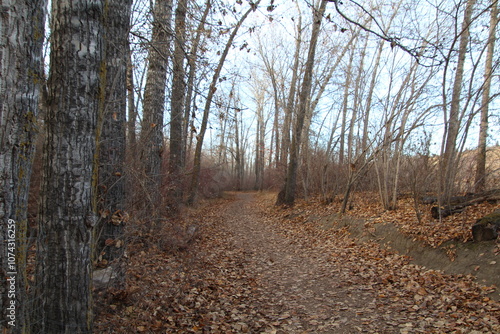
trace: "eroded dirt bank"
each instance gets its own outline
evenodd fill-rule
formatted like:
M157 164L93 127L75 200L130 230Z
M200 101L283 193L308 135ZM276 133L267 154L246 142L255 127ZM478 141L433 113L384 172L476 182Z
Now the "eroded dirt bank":
M367 219L340 218L336 215L331 215L316 220L318 228L325 229L346 227L352 237L363 242L375 242L385 248L395 250L400 254L409 256L414 264L420 265L429 269L440 270L450 274L473 275L478 283L483 285L500 287L500 266L499 257L495 252L495 241L479 242L473 242L449 241L436 248L431 247L402 234L394 224L388 223L367 224ZM500 302L500 289L496 289L488 296Z

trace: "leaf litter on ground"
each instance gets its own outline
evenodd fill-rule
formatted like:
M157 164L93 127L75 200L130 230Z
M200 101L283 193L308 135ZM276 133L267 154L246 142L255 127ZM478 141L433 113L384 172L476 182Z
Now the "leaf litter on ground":
M194 209L187 210L178 224L197 224L200 236L181 251L173 245L171 250L149 233L139 229L128 247L127 287L125 291L104 290L96 293L96 333L360 333L500 333L500 304L486 296L493 288L477 285L470 276L450 275L411 264L408 258L380 247L374 242L359 242L351 237L346 228L320 229L310 216L320 217L336 212L335 204L326 206L319 200L300 201L292 208L274 207L275 194L233 194L225 198L207 202ZM376 210L374 203L367 202L348 213L359 217L387 219L387 214ZM425 236L426 232L419 231L415 236Z

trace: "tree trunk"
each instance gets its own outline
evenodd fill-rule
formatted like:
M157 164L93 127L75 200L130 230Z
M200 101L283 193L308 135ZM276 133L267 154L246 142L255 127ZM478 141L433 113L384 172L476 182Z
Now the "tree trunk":
M206 0L204 12L196 31L196 34L192 43L188 59L189 71L187 79L187 90L185 100L184 122L182 152L182 167L185 167L187 158L191 147L192 132L190 128L191 118L191 106L195 98L193 98L194 83L197 67L197 57L201 36L205 30L204 28L206 20L211 8L211 0ZM188 137L190 137L189 145L188 142Z
M101 73L103 81L101 87L104 91L104 101L100 111L98 127L103 127L98 138L98 152L99 156L98 165L99 170L98 197L98 211L101 219L98 228L99 236L98 253L102 259L109 262L121 258L124 250L124 242L123 238L125 214L125 185L124 172L126 137L127 89L127 66L129 59L128 34L130 29L130 20L132 0L108 0L104 13L105 43L105 72ZM125 280L125 270L121 267L116 281L116 285L123 288Z
M491 80L492 78L493 58L496 39L496 30L498 23L498 0L492 0L492 4L490 20L489 33L487 52L484 77L484 89L482 95L480 126L478 146L478 150L476 158L475 192L480 192L485 190L486 180L486 156L488 125Z
M368 142L368 129L370 117L370 113L372 102L373 95L375 88L376 81L378 73L378 66L380 65L381 53L382 55L384 41L379 41L377 49L377 55L374 62L374 66L372 74L367 98L366 99L366 106L365 110L363 114L363 130L361 146L361 151L363 156L362 159L362 163L366 158Z
M230 48L239 29L250 13L255 10L261 1L262 0L258 0L252 4L248 10L243 15L237 23L232 32L225 46L225 47L213 76L208 92L205 105L200 131L197 137L197 141L195 151L192 176L187 203L189 205L193 205L198 191L199 178L201 170L201 157L203 141L207 127L209 113L213 97L217 87L218 80Z
M254 190L262 191L263 187L264 167L265 163L264 161L265 139L265 129L264 114L265 95L264 97L265 92L262 90L260 90L255 97L257 102L257 124L255 144L255 179ZM258 89L262 89L264 87L258 87Z
M47 0L1 0L2 18L0 22L0 124L1 131L0 144L0 226L0 323L7 328L11 328L14 333L28 333L30 329L30 320L28 312L32 307L32 299L27 297L26 259L27 255L27 216L28 198L35 142L38 129L39 101L41 86L44 80L42 52ZM14 317L6 317L10 312L11 303L14 303ZM15 294L9 289L14 286Z
M299 6L297 3L297 7L299 11L297 30L295 39L296 41L295 45L294 62L292 72L292 78L290 84L290 88L285 107L285 115L284 119L282 139L280 157L280 165L287 165L290 145L290 132L292 120L292 116L295 108L294 102L296 97L296 91L300 61L300 52L302 40L302 20Z
M126 73L127 87L127 101L128 115L127 132L128 141L127 145L131 157L135 157L137 140L136 137L136 125L137 115L135 107L134 88L134 73L132 59L132 51L130 48L130 44L127 45L128 50L127 75Z
M313 26L307 61L299 99L298 111L292 142L290 149L290 159L287 170L287 174L284 187L278 196L276 205L293 205L295 200L296 177L297 173L302 131L305 117L310 98L312 83L312 77L315 59L316 48L322 20L326 7L327 0L321 0L319 10L313 9Z
M182 201L183 193L182 188L183 144L183 120L185 96L185 84L184 57L186 26L186 22L187 0L179 0L177 6L175 13L175 32L173 62L173 76L171 100L170 137L169 168L169 200L170 208L174 213L178 212L179 206Z
M352 163L356 152L352 152L355 148L354 141L354 137L355 125L357 120L358 110L361 110L361 106L360 99L362 87L361 86L362 79L364 79L364 63L368 41L368 37L367 35L363 49L361 50L360 61L357 71L358 72L354 84L354 94L352 112L349 128L347 148L348 150L348 163Z
M468 0L466 5L460 38L458 54L458 58L453 86L452 98L450 106L449 116L446 124L447 128L445 132L445 146L443 156L441 163L441 193L442 203L447 203L452 195L454 190L454 183L457 170L456 161L456 143L460 127L461 120L459 116L460 114L460 107L461 93L467 48L469 41L469 29L473 10L476 0Z
M39 304L36 310L39 317L34 323L35 333L92 333L91 263L92 241L92 231L97 221L95 214L95 195L92 190L96 175L92 168L95 156L97 116L99 108L99 99L105 98L99 92L102 58L103 15L104 3L88 0L52 1L51 57L50 76L48 82L48 108L46 118L46 139L44 151L44 173L42 185L42 200L39 224L37 250L36 292Z
M234 139L235 145L235 165L237 181L236 186L236 190L240 191L242 189L243 175L243 167L241 149L240 141L240 137L241 137L239 132L240 130L239 124L238 113L242 113L237 110L236 109L234 118L235 130L235 135Z
M163 142L164 112L165 93L167 69L167 63L169 55L169 49L171 28L172 0L157 0L154 6L153 17L154 15L152 41L149 49L148 62L148 69L146 81L143 111L143 120L141 128L141 159L144 163L144 170L146 178L146 194L149 198L148 207L154 217L158 213L155 211L159 208L161 199L162 169L162 156L164 148Z
M345 151L345 138L347 117L348 105L349 90L351 82L352 74L352 66L354 54L353 50L351 50L351 54L349 60L348 66L346 72L346 80L344 84L344 88L342 108L341 129L340 133L339 154L339 165L342 166L344 165Z

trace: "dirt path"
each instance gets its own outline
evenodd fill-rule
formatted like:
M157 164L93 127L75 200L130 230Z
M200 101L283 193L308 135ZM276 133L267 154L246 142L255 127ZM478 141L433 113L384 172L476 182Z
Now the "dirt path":
M187 214L184 221L187 225L195 223L199 226L199 238L182 251L171 252L162 235L138 235L135 243L129 246L128 289L125 295L113 293L98 297L99 305L96 333L235 333L290 334L305 333L500 333L500 304L487 298L483 288L475 285L472 278L446 275L409 264L405 257L382 249L373 243L359 243L349 237L347 231L331 229L327 231L321 229L313 222L294 219L293 210L276 209L272 204L272 198L250 193L234 193L231 198L212 202ZM172 237L172 231L163 231L165 236Z
M287 333L313 332L324 333L353 333L364 327L363 322L368 320L366 316L377 307L375 296L369 292L357 291L353 294L353 289L343 289L342 286L346 283L337 270L333 270L329 263L329 256L320 250L295 243L284 236L282 232L274 225L257 213L253 194L237 194L237 200L230 205L224 215L224 227L232 243L244 249L248 265L247 270L256 274L262 284L259 288L262 295L267 296L269 304L279 307L281 313L273 324ZM379 326L380 332L394 332L387 326L372 318L370 322L365 324L372 330Z
M377 258L370 262L364 256L372 254L346 250L344 245L336 249L334 245L312 239L310 235L303 235L304 239L293 233L285 226L276 223L274 218L265 216L257 204L254 193L235 194L236 200L230 204L222 215L221 233L227 235L230 243L243 250L246 271L255 275L259 281L258 295L274 308L273 312L278 313L267 332L298 333L356 333L360 332L381 333L460 332L462 323L466 329L464 320L460 320L460 316L445 312L446 308L457 310L456 306L445 306L433 292L421 283L438 284L431 281L433 276L411 266L406 275L404 270L400 270L399 256L388 255L382 251L375 253ZM455 305L462 305L470 295L461 297ZM394 297L385 295L399 289L400 284L404 286ZM450 288L448 292L453 299L454 288ZM492 323L499 322L500 313L494 312L498 318ZM362 248L347 242L348 247ZM487 325L483 332L492 331ZM419 281L418 275L426 278ZM384 285L392 285L388 290ZM471 315L462 315L465 319ZM395 273L392 278L391 270Z

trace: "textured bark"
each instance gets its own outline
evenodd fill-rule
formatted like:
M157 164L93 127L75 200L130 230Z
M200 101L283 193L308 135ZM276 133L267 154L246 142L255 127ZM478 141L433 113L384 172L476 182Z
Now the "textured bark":
M183 120L185 96L185 76L184 65L186 22L187 0L179 0L177 6L175 13L175 32L173 62L173 76L171 100L170 137L169 166L169 202L171 210L177 212L183 196L182 186L183 144Z
M491 85L493 62L493 57L495 48L496 36L496 30L498 23L498 0L493 0L491 11L489 33L487 52L484 77L484 88L482 96L480 127L478 146L478 151L476 159L475 191L480 192L485 190L486 180L486 154L489 118L490 89Z
M105 42L105 70L101 74L103 81L101 89L104 89L104 99L101 103L100 118L98 127L102 129L100 134L98 150L99 154L98 167L99 180L98 185L98 210L101 218L99 224L99 239L98 250L103 259L110 261L121 258L124 249L123 244L124 220L125 216L125 189L124 170L126 139L127 88L128 38L132 0L107 0L104 14ZM124 272L121 270L117 281L124 282Z
M42 45L44 37L44 23L46 12L46 0L2 0L0 4L2 11L2 18L0 22L0 156L0 310L0 326L10 328L15 333L30 332L30 320L28 312L32 307L32 299L27 296L26 258L27 254L27 206L35 140L38 129L39 100L41 84L43 83L42 54ZM5 317L10 302L15 302L15 320ZM15 279L15 296L9 294L10 281L6 278ZM7 230L8 224L15 235L10 237ZM9 262L10 252L15 258L15 263ZM9 268L9 264L15 266Z
M149 198L149 209L157 208L159 206L161 197L160 190L162 179L162 156L164 148L163 143L164 110L165 92L171 28L172 4L172 0L156 0L154 8L154 15L152 39L149 51L148 60L148 69L145 90L143 110L143 119L141 129L141 158L144 163L144 170L146 177L146 194Z
M204 107L204 111L200 130L197 139L194 158L192 176L189 191L189 196L187 202L188 206L194 204L198 189L199 178L201 170L201 163L202 147L205 134L207 127L208 119L211 105L214 94L217 89L218 80L230 48L239 29L250 13L255 10L261 1L260 0L255 1L239 20L233 30L227 42L219 60L218 65L213 75Z
M299 154L301 141L302 130L306 113L310 98L312 83L312 74L314 65L316 48L322 20L326 7L327 1L321 1L319 9L313 9L313 26L306 65L299 100L296 122L290 149L290 160L288 165L286 178L284 187L278 196L276 205L293 205L295 200L295 193Z
M37 306L34 333L90 333L92 329L91 267L92 232L97 220L92 203L93 199L93 183L97 181L92 169L95 155L97 115L99 110L101 66L103 60L102 43L104 1L85 0L61 1L53 0L52 5L50 74L48 82L48 108L45 121L46 129L46 140L44 150L44 172L42 184L42 198L38 233L36 281Z

